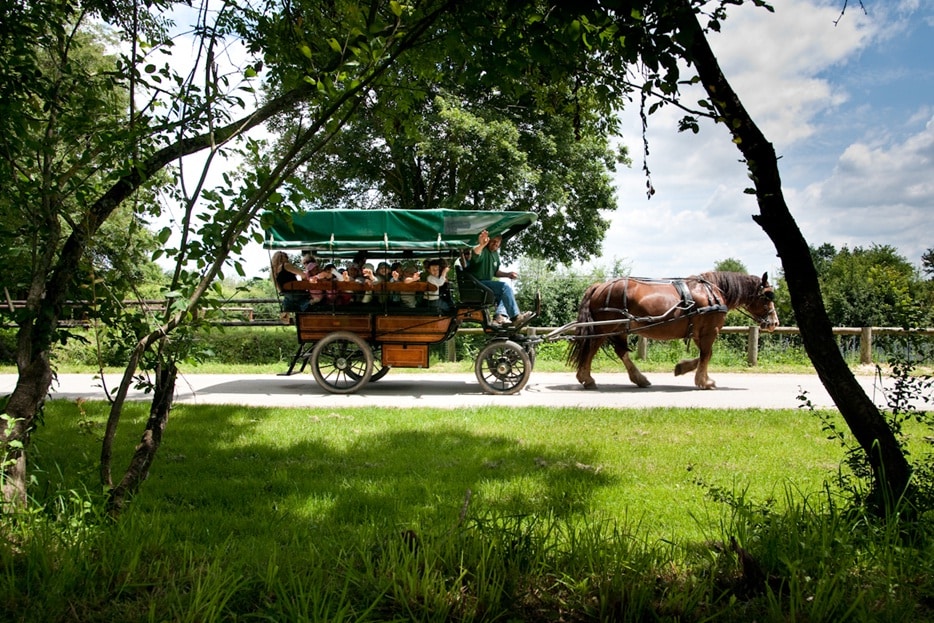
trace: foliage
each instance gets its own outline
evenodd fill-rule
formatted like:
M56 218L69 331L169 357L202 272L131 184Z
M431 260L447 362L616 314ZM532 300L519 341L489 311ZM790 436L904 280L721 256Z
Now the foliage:
M799 411L505 409L494 407L470 410L264 409L178 405L174 429L164 444L165 463L122 522L111 522L96 512L101 500L81 485L95 479L96 437L105 418L104 405L51 401L49 422L35 442L41 453L41 493L32 512L0 519L0 530L10 547L0 548L0 595L9 617L21 621L148 621L154 611L167 620L549 620L812 621L929 620L933 555L928 527L897 520L883 526L840 507L836 491L822 482L826 467L840 455L833 444L819 440L813 419ZM146 405L132 405L126 416L137 422L146 419Z
M744 274L749 274L745 265L741 260L731 257L715 262L713 269L714 271L727 272L736 272Z
M902 452L913 464L912 492L905 500L888 500L883 497L873 476L868 455L825 413L818 413L829 439L835 440L845 452L845 458L836 477L836 484L844 494L848 503L855 508L874 508L883 505L901 505L911 512L934 508L934 453L921 449L918 436L930 442L934 428L934 420L925 408L934 401L934 377L916 372L918 359L895 353L888 362L893 382L892 389L885 394L887 408L884 412L885 422L895 437ZM907 343L919 342L918 336L908 336L901 339ZM801 395L803 406L813 409L805 395ZM883 373L881 367L877 365L877 377L881 380ZM916 425L909 433L908 426L911 422L921 426L921 432Z
M64 239L74 230L86 226L88 204L121 173L119 164L132 148L132 130L119 129L128 107L128 83L119 79L119 59L106 51L113 42L109 32L77 21L66 4L52 3L42 8L25 9L19 16L22 27L37 34L29 43L8 36L8 43L25 46L16 58L6 57L7 66L16 65L16 72L33 72L40 78L30 76L17 83L4 82L10 99L4 101L0 145L0 174L6 181L0 201L0 233L7 242L0 249L0 261L5 267L4 285L13 299L26 299L37 281L48 273ZM75 266L70 266L75 282L68 291L69 299L88 302L79 315L94 315L95 299L124 300L141 282L161 282L161 273L149 257L158 245L143 220L154 204L153 192L146 190L137 195L136 204L120 208L90 243L88 254ZM48 18L58 10L63 23L31 23Z
M910 262L889 245L874 245L868 248L856 247L851 250L845 246L838 250L832 244L825 243L817 247L810 247L811 257L818 274L823 301L832 325L846 327L881 326L915 327L928 326L934 322L931 304L934 300L934 289L919 277ZM796 324L786 281L782 276L777 283L775 306L783 324Z
M934 278L934 247L925 250L921 258L922 272L930 278Z
M843 246L830 260L821 274L821 287L831 322L838 326L920 326L921 310L916 307L913 292L916 285L913 266L888 245L875 245L868 249L855 247L852 251Z
M537 6L486 4L478 11L465 7L441 18L440 29L458 33L456 38L446 34L421 44L417 54L400 58L381 80L378 88L359 103L358 111L327 146L324 157L314 159L303 169L299 186L306 190L305 204L311 207L451 208L532 210L540 219L522 238L527 253L561 262L586 259L597 253L609 222L600 214L616 208L609 174L618 163L629 163L624 148L615 154L609 146L608 133L616 123L605 115L607 102L595 98L593 82L603 80L598 74L589 75L578 66L589 62L586 53L575 59L563 58L545 66L541 57L528 66L512 66L534 50L543 55L559 54L552 46L567 45L569 36L557 22L554 30L541 30ZM504 57L496 59L497 72L479 67L503 48ZM286 142L293 132L288 122L277 124ZM527 40L512 34L531 30Z
M577 319L578 306L585 290L593 283L621 276L623 268L619 263L609 268L594 267L588 272L546 260L540 260L524 257L520 263L519 272L519 280L516 285L516 299L521 310L534 310L539 296L541 301L541 312L534 322L537 326L559 327Z

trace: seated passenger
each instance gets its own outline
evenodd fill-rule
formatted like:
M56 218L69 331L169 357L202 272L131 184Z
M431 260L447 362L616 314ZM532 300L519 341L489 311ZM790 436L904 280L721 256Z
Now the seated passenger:
M402 271L403 263L396 261L390 267L390 283L401 283L403 278ZM401 304L400 292L390 292L390 304Z
M401 269L399 281L403 283L414 283L420 281L420 272L416 270L416 266L412 263L406 263ZM400 292L399 297L402 307L414 309L417 304L417 299L416 292Z
M358 301L364 304L372 303L373 295L372 289L379 282L379 278L376 276L373 264L367 263L362 266L361 273L361 277L357 280L367 287L366 291L359 293Z
M502 236L491 237L487 231L483 229L478 238L478 243L472 250L472 254L467 264L466 270L494 292L496 298L497 306L493 322L494 326L513 324L518 327L526 324L535 314L531 312L520 312L512 288L508 283L496 280L496 278L504 278L515 279L519 276L514 272L508 272L500 270L500 259L499 250L502 243Z
M428 273L426 279L427 283L435 286L436 290L429 290L425 292L424 298L429 308L442 313L447 313L450 309L450 305L445 295L449 288L447 277L449 269L445 260L440 258L426 261L425 266Z
M382 261L378 263L375 274L376 279L374 283L386 284L392 281L391 267L388 262ZM389 301L389 296L384 290L382 294L379 295L379 301L382 305Z
M302 253L302 263L304 267L305 276L309 279L317 274L319 266L318 261L313 252L309 250L304 250Z
M360 283L361 274L359 268L355 263L351 262L347 266L342 272L342 280L346 283L352 282L355 283ZM350 291L338 291L336 304L348 304L357 300L357 293Z
M271 270L276 288L282 299L281 307L283 312L298 312L307 311L311 303L309 296L304 290L291 291L284 289L287 283L303 279L305 273L291 263L286 253L279 251L272 256L271 263Z

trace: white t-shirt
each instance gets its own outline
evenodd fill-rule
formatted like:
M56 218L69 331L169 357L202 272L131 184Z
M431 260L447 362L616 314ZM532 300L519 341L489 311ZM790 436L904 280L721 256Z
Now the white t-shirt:
M437 289L434 291L429 290L425 292L424 298L428 301L435 301L439 299L440 289L446 282L446 278L442 276L434 276L429 274L426 279L427 283L435 285Z

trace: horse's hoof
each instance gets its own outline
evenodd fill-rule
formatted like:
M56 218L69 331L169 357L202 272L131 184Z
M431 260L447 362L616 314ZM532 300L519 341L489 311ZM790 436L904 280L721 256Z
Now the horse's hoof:
M636 385L640 388L647 388L651 386L652 385L650 381L646 380L645 380L641 382L637 382Z
M687 371L684 366L683 367L680 363L675 366L674 370L674 374L675 376L679 376L685 374Z
M595 389L596 385L595 381L591 380L591 381L583 383L584 390L585 389Z

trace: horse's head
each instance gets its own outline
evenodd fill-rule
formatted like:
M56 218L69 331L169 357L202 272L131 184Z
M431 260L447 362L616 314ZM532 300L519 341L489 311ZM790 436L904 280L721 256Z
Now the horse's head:
M757 323L759 323L761 329L771 333L780 324L774 304L774 291L773 286L769 284L767 272L762 276L757 295L746 303L745 308Z

